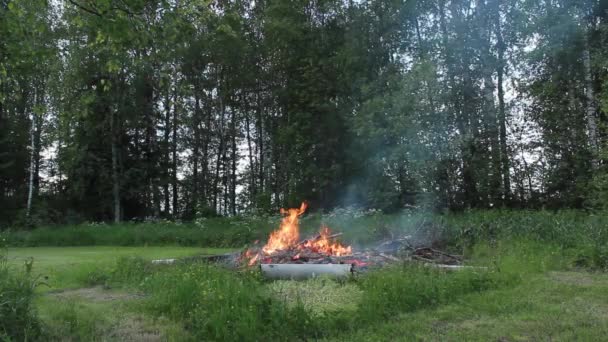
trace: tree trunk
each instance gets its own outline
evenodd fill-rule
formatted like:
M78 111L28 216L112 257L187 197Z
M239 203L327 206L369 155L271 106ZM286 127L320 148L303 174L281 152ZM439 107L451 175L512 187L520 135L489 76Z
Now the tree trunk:
M42 135L41 135L43 127L43 118L39 118L36 122L36 129L34 138L35 142L34 147L35 147L34 154L35 163L34 182L34 193L33 197L37 197L39 193L40 185L40 177L41 157ZM38 98L38 103L44 105L44 96ZM47 93L43 85L41 93L43 94Z
M259 184L258 192L264 192L265 179L264 172L264 158L265 154L264 145L264 129L262 111L262 105L260 101L260 96L259 83L256 96L257 98L256 110L257 118L257 133L258 137L259 157L259 168L258 172Z
M215 173L213 187L213 206L215 211L218 212L218 186L219 182L220 170L223 154L224 148L224 127L225 111L225 107L223 101L220 96L220 109L221 115L220 122L220 126L218 130L219 137L219 141L217 155Z
M37 91L35 91L33 104L31 112L32 112L31 117L30 142L30 164L29 173L28 196L27 203L26 216L29 218L31 214L31 210L34 192L35 154L36 147L35 144L35 133L37 125L36 121L37 115L34 108L37 104Z
M237 173L236 162L238 157L237 152L237 148L236 137L237 133L236 124L236 115L233 109L232 122L232 140L231 163L232 163L231 168L231 176L232 176L230 184L231 185L230 192L230 207L232 215L236 215L236 193Z
M193 159L193 176L192 201L192 208L193 212L196 212L198 206L199 192L199 179L198 168L199 148L201 139L200 134L200 96L198 87L195 85L194 93L195 100L194 125L194 135L195 135L193 151L192 155Z
M177 136L178 114L178 84L176 81L176 87L174 95L173 113L172 134L172 196L172 215L174 219L179 212L178 204L177 169Z
M510 172L510 166L507 141L506 124L506 107L504 97L504 91L503 84L505 60L504 56L506 48L502 34L502 28L500 24L500 8L498 8L495 17L495 23L498 57L497 77L498 95L498 105L499 137L500 151L503 191L504 203L509 204L511 195Z
M112 109L110 117L111 150L112 160L112 179L113 185L112 189L113 195L113 202L114 222L118 224L121 220L121 211L120 188L120 181L118 163L118 156L117 137L118 135L116 131L116 115Z
M165 123L163 133L164 133L163 146L163 154L164 158L163 163L163 178L162 185L163 183L164 206L164 213L165 217L168 217L170 213L170 195L169 191L170 175L170 153L169 142L171 130L171 110L170 87L170 83L166 91L165 113Z
M257 191L256 187L255 166L253 156L252 143L250 131L250 127L249 112L246 112L245 115L246 136L248 147L249 168L250 182L249 190L251 199L255 199Z
M597 121L596 117L597 111L597 107L593 82L591 63L589 40L589 31L585 40L583 52L584 80L585 78L585 93L587 101L586 115L589 145L593 156L592 159L592 166L597 169L598 163L598 155L599 151L598 144Z

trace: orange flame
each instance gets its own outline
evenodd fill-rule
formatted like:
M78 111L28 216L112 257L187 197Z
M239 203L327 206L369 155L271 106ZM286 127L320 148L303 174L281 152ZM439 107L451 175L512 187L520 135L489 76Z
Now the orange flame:
M262 249L263 255L271 255L279 251L291 249L304 250L308 250L315 253L338 256L352 255L352 250L350 246L344 246L337 242L330 240L336 236L332 236L330 230L327 226L323 226L319 234L316 238L302 242L299 241L300 237L299 230L299 217L307 210L307 205L304 201L299 208L281 209L281 214L285 215L278 230L272 232L267 243ZM252 265L261 260L261 254L251 255L250 251L247 251L246 257L250 258L249 265ZM296 260L300 257L297 253Z
M304 213L308 205L304 201L299 208L292 208L287 210L281 209L281 214L286 215L282 221L279 230L272 232L267 243L263 248L263 252L266 254L271 254L279 250L284 250L298 243L299 239L299 221L298 217Z
M303 245L304 248L308 248L313 251L319 253L338 256L352 255L352 249L350 246L344 247L340 243L330 241L331 232L328 226L323 226L320 231L319 237L313 240L306 241Z

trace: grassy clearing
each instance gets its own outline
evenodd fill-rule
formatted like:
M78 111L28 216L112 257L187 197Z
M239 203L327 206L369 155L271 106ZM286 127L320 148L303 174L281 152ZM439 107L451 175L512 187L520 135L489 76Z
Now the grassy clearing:
M303 224L305 230L311 232L323 222L344 233L344 240L362 244L399 234L409 233L416 239L427 239L441 243L442 247L465 254L469 264L488 267L488 271L472 270L451 273L424 267L398 265L372 272L362 277L343 282L321 279L299 282L287 281L267 282L255 271L232 271L201 264L166 266L149 264L148 259L222 252L226 250L173 247L96 247L12 249L9 253L11 268L15 269L31 256L35 257L32 274L51 274L52 291L42 290L36 300L43 334L51 339L94 340L125 340L134 333L146 336L148 340L308 340L312 339L381 341L386 340L601 340L608 332L608 276L600 272L606 268L607 216L567 212L560 213L495 211L445 216L405 215L396 216L370 215L358 216L339 215L324 217L313 215L306 217ZM62 228L71 234L81 228ZM234 229L249 229L243 222ZM88 227L97 235L101 227ZM144 229L136 224L133 229Z
M608 322L608 317L602 313L608 300L604 297L593 310L581 309L580 304L589 299L597 299L608 287L607 277L563 270L573 269L577 256L576 250L534 241L511 240L480 243L468 250L472 263L488 267L488 271L445 272L426 267L398 265L373 272L355 280L340 282L324 279L318 279L302 282L266 282L255 272L238 273L205 265L188 265L177 267L152 267L137 259L122 259L120 268L128 271L113 276L116 283L146 294L141 311L146 314L178 323L192 340L299 340L312 339L347 340L472 340L538 338L570 339L578 337L599 337ZM560 310L563 323L557 324L552 317ZM599 317L589 322L589 312L601 313ZM576 282L576 274L593 281ZM487 329L486 325L501 321L494 329ZM533 332L541 324L544 330Z

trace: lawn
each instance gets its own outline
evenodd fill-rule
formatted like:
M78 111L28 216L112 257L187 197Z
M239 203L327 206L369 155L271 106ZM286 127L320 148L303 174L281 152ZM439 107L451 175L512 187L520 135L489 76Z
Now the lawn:
M104 246L91 246L89 247L49 247L9 248L8 253L9 263L13 265L21 264L29 258L34 258L36 267L42 270L47 270L55 268L65 268L82 264L101 264L114 262L120 257L137 256L146 259L153 259L174 258L202 254L210 255L224 253L231 249L213 248L183 247L126 247Z

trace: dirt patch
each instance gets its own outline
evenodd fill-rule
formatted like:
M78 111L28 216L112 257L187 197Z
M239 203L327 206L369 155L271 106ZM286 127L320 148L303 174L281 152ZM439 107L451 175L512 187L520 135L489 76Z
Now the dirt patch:
M122 341L149 341L154 342L163 340L161 332L149 324L143 317L137 316L131 316L129 317L125 317L111 333L109 337L113 340Z
M549 277L553 280L562 283L570 285L583 286L592 286L597 284L597 280L593 278L591 274L580 272L550 272Z
M50 296L61 299L77 298L82 299L87 301L98 302L121 301L137 299L142 298L142 295L118 291L109 290L105 289L101 286L95 286L97 287L75 289L71 290L65 290L49 293Z

